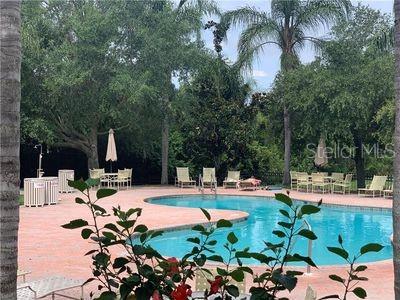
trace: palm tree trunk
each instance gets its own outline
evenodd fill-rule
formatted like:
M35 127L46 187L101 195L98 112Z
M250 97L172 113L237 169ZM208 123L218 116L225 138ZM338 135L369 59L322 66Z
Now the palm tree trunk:
M169 122L167 114L166 114L163 119L162 128L162 169L161 180L161 184L168 184L168 168L169 148Z
M285 105L284 110L284 170L283 185L287 186L290 185L290 170L291 150L291 130L290 117L290 113L287 107Z
M394 283L395 299L400 300L400 22L400 0L395 0L394 4L395 22L395 74L396 108L394 142L395 155L394 162L394 183L393 204L393 208L392 212L393 216L393 252L394 274Z
M0 116L0 288L0 299L5 300L16 299L16 285L17 271L19 207L18 201L19 193L19 178L20 164L19 160L20 134L20 117L19 113L20 109L21 87L20 79L21 59L21 53L20 30L21 23L20 8L20 0L12 0L8 1L2 0L0 4L1 17L0 18L0 27L1 63L0 67L1 79Z

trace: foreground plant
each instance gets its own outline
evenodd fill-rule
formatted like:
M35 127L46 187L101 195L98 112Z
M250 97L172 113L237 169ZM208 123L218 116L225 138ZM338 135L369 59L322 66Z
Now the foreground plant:
M276 194L275 198L285 205L285 209L278 210L284 219L277 224L280 228L271 232L281 241L276 243L265 241L265 248L260 252L252 252L249 248L237 249L239 239L233 231L227 232L224 248L228 255L222 256L214 250L218 242L215 237L216 231L232 228L232 222L223 219L213 222L208 211L201 209L208 222L203 225L199 224L191 227L195 235L186 240L193 245L192 250L180 259L173 257L165 258L150 245L152 239L162 235L162 231L153 231L137 221L143 211L139 208L132 208L126 211L118 207L113 207L113 215L116 219L115 223L106 223L103 218L110 217L106 210L98 204L99 200L117 193L112 189L98 189L95 200L90 193L90 189L99 184L98 180L90 179L86 181L70 181L69 185L83 193L84 199L77 197L75 203L87 206L91 213L92 222L81 219L73 220L61 226L68 229L81 228L82 239L89 239L97 246L85 254L92 256L92 277L85 282L98 281L99 300L127 299L144 300L155 299L187 300L194 298L229 300L241 298L238 283L243 282L247 273L253 277L254 285L249 289L252 300L287 299L278 297L281 291L291 292L297 285L298 278L303 272L291 270L287 263L302 261L313 267L317 267L311 258L294 252L294 244L298 238L317 239L316 235L305 226L305 216L320 212L321 201L316 205L292 201L288 194ZM327 247L330 251L346 259L350 264L349 278L345 280L336 275L330 275L331 279L341 282L346 288L343 298L333 295L324 298L346 299L347 293L352 293L362 298L367 295L364 290L355 286L358 281L366 279L357 275L366 269L366 266L354 266L357 259L366 253L380 250L382 246L375 244L369 244L361 248L360 253L351 260L339 237L340 247ZM205 292L192 291L191 283L197 276L208 277L209 285ZM266 268L261 274L254 274L252 269L242 264L244 259L255 259ZM112 254L118 251L113 247L122 247L125 254L114 258ZM218 263L214 271L206 267L207 262ZM90 297L95 296L92 291Z
M347 272L347 278L342 278L341 276L333 274L328 277L334 281L339 282L344 288L343 296L341 298L338 294L326 296L319 299L339 299L346 300L349 294L353 294L359 298L364 299L367 297L367 292L363 288L358 286L359 282L369 280L365 277L359 275L367 269L367 265L356 265L358 259L364 255L371 252L378 252L382 250L383 246L377 243L370 243L365 245L360 248L359 253L351 258L348 252L343 245L343 240L340 234L338 238L339 247L326 247L329 251L344 259L349 265L349 269Z
M247 257L255 259L267 267L263 273L255 276L254 281L255 285L249 289L253 299L277 299L279 292L286 290L290 292L296 287L298 279L297 277L303 274L303 272L291 270L285 265L291 262L297 262L302 261L311 266L317 267L310 257L296 253L292 253L295 241L298 237L316 241L317 237L311 230L304 228L304 217L313 214L320 212L321 200L317 205L305 204L298 204L291 199L288 194L275 194L275 199L286 205L286 209L280 209L279 212L284 217L284 221L277 222L280 229L271 232L281 240L279 243L264 242L266 247L260 253L254 252L243 252L237 253L237 257Z

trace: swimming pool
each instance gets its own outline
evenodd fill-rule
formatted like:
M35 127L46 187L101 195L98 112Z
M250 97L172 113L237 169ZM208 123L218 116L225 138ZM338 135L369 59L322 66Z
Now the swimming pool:
M365 244L373 242L380 243L385 246L379 253L369 253L361 258L359 262L369 262L392 258L392 249L390 238L392 231L392 219L390 211L334 206L322 205L320 213L308 216L307 220L310 224L318 239L313 241L312 258L317 265L345 264L342 259L328 252L325 246L337 246L337 237L340 233L344 240L344 244L350 255L358 253L359 248ZM283 218L278 211L281 208L285 208L283 204L269 197L210 195L192 195L190 196L177 196L148 199L149 203L172 206L212 209L224 209L245 211L250 215L246 221L234 223L232 228L220 230L215 237L218 243L215 249L223 258L227 253L223 246L226 240L226 234L233 230L240 241L236 245L238 250L249 246L251 251L261 251L264 247L264 241L279 241L271 232L278 227L277 222ZM166 256L181 257L189 251L193 245L185 240L189 237L196 236L196 232L186 229L173 231L167 231L161 236L153 240L150 244L162 254ZM307 239L298 239L293 250L302 255L307 255ZM244 263L251 264L257 264L256 260L249 259Z

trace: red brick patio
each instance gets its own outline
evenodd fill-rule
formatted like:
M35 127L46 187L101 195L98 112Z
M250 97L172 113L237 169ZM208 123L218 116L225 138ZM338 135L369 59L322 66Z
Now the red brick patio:
M77 194L61 195L62 199L58 205L48 206L41 208L20 207L19 254L19 268L32 271L27 280L43 277L54 274L62 274L69 277L87 279L91 274L90 266L91 259L82 255L93 247L88 241L81 238L79 230L66 230L59 226L75 218L90 218L86 206L75 204L74 199ZM150 204L142 201L146 198L156 196L180 194L199 194L196 189L180 189L172 187L146 186L144 187L136 187L132 190L122 191L111 197L100 200L100 204L107 209L120 204L123 209L134 207L142 207L144 211L140 220L150 228L158 228L171 227L204 222L205 218L200 210L192 208L179 208ZM368 299L394 299L393 286L393 266L391 260L368 264L369 270L364 274L371 279L361 285L367 290ZM323 266L309 274L301 277L298 286L293 293L289 295L289 299L304 299L306 286L310 284L318 293L318 297L335 293L339 285L328 279L328 275L334 273L345 275L345 268L338 266ZM393 201L387 199L379 198L360 198L354 195L346 195L316 194L291 192L291 197L302 200L318 201L322 198L325 203L390 208ZM225 218L233 220L246 216L244 212L221 210L210 210L213 219ZM225 190L221 188L218 193L223 194L273 196L274 192L266 191L249 192L232 190ZM92 285L85 288L87 294L96 287Z

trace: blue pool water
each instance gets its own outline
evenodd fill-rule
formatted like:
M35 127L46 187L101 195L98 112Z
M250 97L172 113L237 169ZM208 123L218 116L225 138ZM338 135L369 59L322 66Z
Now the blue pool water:
M318 239L313 241L312 258L317 265L341 264L345 263L342 259L327 251L326 246L337 246L337 237L340 233L344 240L344 244L350 255L357 254L360 247L367 243L376 242L386 246L378 253L368 253L359 260L363 262L369 262L392 258L392 249L390 238L392 231L392 220L391 213L386 211L361 210L356 208L326 206L322 205L321 212L317 214L308 216L307 220L310 224ZM247 220L235 223L232 228L220 230L215 237L218 242L215 250L224 257L227 253L223 246L226 241L226 234L233 230L240 241L235 245L238 250L249 246L252 251L258 252L263 249L264 241L279 241L271 232L278 227L277 222L284 220L278 210L286 207L281 203L268 197L230 196L215 196L197 195L195 196L185 196L150 199L150 203L163 205L212 209L224 209L245 211L250 214ZM180 257L189 252L193 244L186 241L187 238L197 236L195 231L186 230L168 231L149 243L162 254L166 256ZM307 256L307 241L302 238L297 240L294 249L297 253ZM247 264L257 264L256 260L247 260Z

